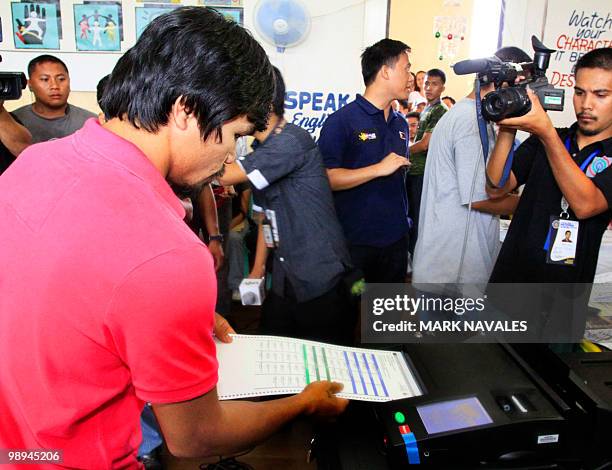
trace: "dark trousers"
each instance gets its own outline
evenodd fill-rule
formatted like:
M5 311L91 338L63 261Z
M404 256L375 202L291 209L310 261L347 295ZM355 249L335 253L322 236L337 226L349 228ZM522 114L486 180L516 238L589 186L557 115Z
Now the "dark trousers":
M334 288L320 296L304 302L298 302L292 294L282 297L270 291L263 303L260 333L269 335L293 337L337 344L348 345L353 343L353 336L356 320L356 311L341 283Z
M408 174L406 182L406 187L409 206L409 215L413 222L410 232L410 237L408 246L408 250L413 257L418 235L418 228L420 207L424 175L412 175Z
M350 245L349 248L354 267L361 270L367 283L404 283L406 278L407 260L407 247L408 243L406 237L402 237L401 239L390 245L383 247L377 247L361 245Z

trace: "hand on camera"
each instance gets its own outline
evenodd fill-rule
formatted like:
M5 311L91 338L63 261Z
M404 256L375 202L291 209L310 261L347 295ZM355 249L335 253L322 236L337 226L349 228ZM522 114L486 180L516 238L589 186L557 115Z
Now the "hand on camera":
M536 93L534 93L528 86L527 93L531 103L531 110L526 114L519 117L505 119L498 122L500 129L509 129L520 130L540 136L551 130L554 131L554 127L547 114L543 108Z

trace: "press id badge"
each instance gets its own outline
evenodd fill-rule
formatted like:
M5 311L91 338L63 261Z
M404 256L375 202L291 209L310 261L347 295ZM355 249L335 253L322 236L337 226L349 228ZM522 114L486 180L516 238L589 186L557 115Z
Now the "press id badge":
M267 220L264 220L263 224L262 222L262 227L265 245L269 248L275 248L274 242L273 238L271 225L267 222L266 224Z
M276 212L273 210L266 209L265 214L270 223L272 233L273 241L278 247L280 241L279 236L278 225L277 221Z
M579 222L575 220L565 219L558 216L551 216L548 236L545 247L547 250L547 263L568 266L573 266L575 262L579 226Z

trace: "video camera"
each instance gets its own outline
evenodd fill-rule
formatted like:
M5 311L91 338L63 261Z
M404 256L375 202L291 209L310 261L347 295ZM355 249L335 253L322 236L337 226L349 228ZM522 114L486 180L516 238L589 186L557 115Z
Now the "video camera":
M27 81L25 74L21 72L0 72L0 100L16 100L20 98L22 94L22 90L26 87ZM1 55L0 57L0 63L2 60Z
M482 84L494 83L496 90L487 94L482 100L482 115L486 120L495 122L508 118L522 116L530 111L531 105L526 89L527 85L536 93L544 110L562 111L564 106L564 90L556 88L549 84L545 74L549 64L551 54L556 51L548 48L534 36L532 36L532 46L535 52L533 62L521 63L504 62L495 56L489 58L461 61L453 66L455 73L459 75L478 73L478 78ZM515 82L519 76L525 77L521 82ZM508 88L501 88L504 82L508 84Z

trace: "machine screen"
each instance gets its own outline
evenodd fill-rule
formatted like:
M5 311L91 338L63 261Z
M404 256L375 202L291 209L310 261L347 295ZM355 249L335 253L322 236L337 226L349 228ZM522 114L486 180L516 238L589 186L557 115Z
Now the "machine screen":
M432 434L462 429L493 423L493 421L476 396L468 398L435 403L422 406L417 406L417 410L423 423L428 433Z

